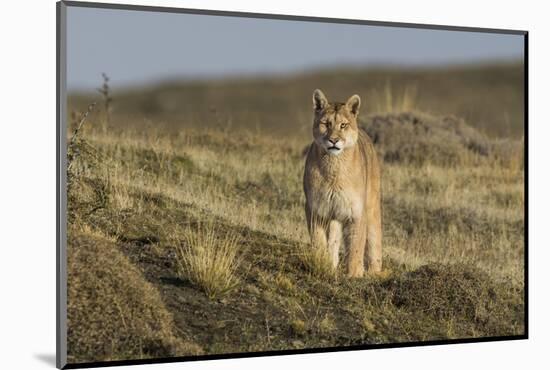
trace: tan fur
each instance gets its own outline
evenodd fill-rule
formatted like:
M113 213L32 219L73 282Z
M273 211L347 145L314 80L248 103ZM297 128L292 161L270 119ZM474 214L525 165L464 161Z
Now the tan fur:
M306 198L306 218L312 242L316 247L327 248L335 268L338 263L338 254L343 240L346 257L346 274L351 277L361 277L364 273L364 259L366 255L368 272L380 272L382 267L382 254L381 243L382 239L380 193L380 169L378 159L371 140L365 132L358 128L357 121L360 98L356 95L350 97L346 103L330 103L319 89L314 91L313 98L314 106L313 141L307 155L304 176L304 190Z

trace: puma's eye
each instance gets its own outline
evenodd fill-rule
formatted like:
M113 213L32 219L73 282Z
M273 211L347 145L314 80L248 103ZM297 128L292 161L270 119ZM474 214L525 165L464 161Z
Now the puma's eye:
M348 123L341 123L340 126L341 129L345 129L344 128L348 127Z
M319 130L321 131L325 131L326 129L326 125L324 123L320 123L318 126Z

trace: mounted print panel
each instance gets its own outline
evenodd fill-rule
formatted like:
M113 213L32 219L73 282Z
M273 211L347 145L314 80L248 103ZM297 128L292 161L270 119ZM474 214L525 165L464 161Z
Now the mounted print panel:
M60 2L58 8L58 366L66 368L393 347L527 338L526 295L526 64L527 32L452 27L71 2Z

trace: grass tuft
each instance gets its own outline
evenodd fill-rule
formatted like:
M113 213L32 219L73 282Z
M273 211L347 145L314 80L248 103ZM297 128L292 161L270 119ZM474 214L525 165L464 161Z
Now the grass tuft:
M316 247L311 244L304 243L299 246L298 256L304 268L313 276L319 279L328 280L334 280L337 276L337 270L332 265L331 259L327 249Z
M291 320L290 326L293 334L297 336L303 336L306 332L307 329L306 324L303 320L297 319L292 321Z
M235 234L223 232L211 223L201 224L195 229L188 228L185 233L184 244L177 247L177 264L180 277L187 279L205 292L210 299L215 299L227 293L236 287L239 281L236 271L239 267L239 261L237 255L239 244L239 237Z
M319 333L322 335L329 335L336 329L336 325L333 319L328 315L327 315L319 322L318 327Z

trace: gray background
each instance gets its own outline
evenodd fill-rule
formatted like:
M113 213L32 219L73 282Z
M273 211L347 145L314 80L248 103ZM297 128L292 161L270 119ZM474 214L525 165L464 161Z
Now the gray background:
M88 90L97 87L102 72L106 72L112 79L111 84L116 87L142 85L166 80L215 78L239 75L260 75L284 73L298 73L311 68L326 68L338 66L437 66L497 61L520 60L523 54L523 36L516 35L355 25L197 15L70 7L68 11L67 68L69 90Z

